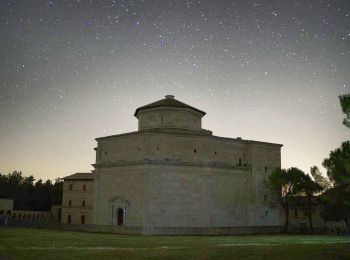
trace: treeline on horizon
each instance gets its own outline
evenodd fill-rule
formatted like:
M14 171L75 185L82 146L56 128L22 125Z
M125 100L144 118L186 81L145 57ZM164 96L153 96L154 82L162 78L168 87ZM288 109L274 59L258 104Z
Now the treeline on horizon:
M0 198L13 199L14 201L14 210L22 210L45 211L50 211L52 205L61 205L62 201L63 181L56 179L54 183L49 179L44 182L40 179L36 181L35 180L34 176L31 175L27 177L22 176L22 172L16 171L11 172L13 173L3 174L0 173Z
M290 208L297 205L305 210L305 213L309 220L309 228L311 233L313 233L313 213L318 210L322 218L326 221L339 221L343 220L350 229L350 141L344 141L338 148L330 152L329 157L324 159L322 164L327 170L325 177L316 166L311 167L310 174L305 173L296 167L292 167L288 169L276 169L269 177L268 185L272 192L279 192L279 201L281 206L285 212L285 216L284 231L288 233L289 213ZM350 130L350 94L338 96L342 111L345 115L343 122L344 126Z

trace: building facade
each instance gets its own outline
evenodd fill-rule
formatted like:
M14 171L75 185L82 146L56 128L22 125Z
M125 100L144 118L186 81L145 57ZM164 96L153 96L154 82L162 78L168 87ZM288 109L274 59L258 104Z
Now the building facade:
M93 206L94 178L92 173L77 173L63 178L64 180L63 190L62 207L62 212L61 219L62 223L75 224L92 224L93 214L92 215Z
M277 200L278 194L271 194L266 186L267 179L273 170L281 166L281 144L214 136L211 131L203 129L201 121L205 112L185 104L169 95L164 99L136 109L134 116L138 119L138 131L105 137L97 138L96 157L93 174L94 181L89 180L94 186L92 223L99 225L114 225L144 228L146 234L157 228L188 228L192 227L207 228L234 227L276 227L282 225L281 210ZM73 208L67 206L69 200L75 201L79 207L74 210L81 211L81 195L74 195L71 191L69 196L64 194L62 214L62 219L66 220L69 213L73 215ZM66 194L71 181L66 177L64 186ZM78 223L78 219L71 222Z

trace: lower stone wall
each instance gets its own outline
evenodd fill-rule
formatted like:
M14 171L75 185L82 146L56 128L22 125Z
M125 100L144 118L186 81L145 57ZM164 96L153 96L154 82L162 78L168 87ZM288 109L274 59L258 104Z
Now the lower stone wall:
M83 225L63 224L61 223L57 225L57 228L70 231L90 232L101 233L106 233L127 234L131 234L129 235L136 234L142 234L142 228L140 227L124 227L120 226L104 225L92 225L94 224L88 225Z
M106 233L127 234L131 235L133 234L156 235L232 235L255 234L264 234L281 233L282 229L280 226L271 226L249 227L189 227L185 228L173 227L127 227L121 226L99 225L80 225L64 224L61 223L48 225L46 227L71 231L89 232Z
M143 234L156 235L232 235L255 234L262 234L281 233L282 229L280 226L254 226L250 227L181 227L183 228L175 227L147 227L143 228Z

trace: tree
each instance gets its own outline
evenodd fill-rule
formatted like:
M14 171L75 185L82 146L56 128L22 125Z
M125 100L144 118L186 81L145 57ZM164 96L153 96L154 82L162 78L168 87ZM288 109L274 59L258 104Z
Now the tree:
M328 190L323 194L321 196L321 203L322 205L321 216L324 220L333 221L337 221L344 220L348 228L350 228L350 189L348 189L342 185L340 185Z
M317 196L323 189L323 187L309 176L304 173L303 180L304 181L301 181L299 185L301 186L297 189L299 189L301 194L305 196L305 202L306 214L309 220L309 226L311 234L313 234L314 229L313 228L313 213L314 209L318 204L316 200ZM310 168L314 171L316 169ZM320 178L320 175L316 177Z
M328 178L332 181L332 184L336 186L339 185L346 184L350 184L350 141L347 141L342 143L341 147L336 149L336 150L330 152L329 157L330 158L325 159L322 164L327 170L327 174Z
M4 175L0 174L0 198L5 198L14 199L14 209L21 210L40 210L47 211L51 209L51 205L56 204L61 204L62 198L63 182L57 178L54 184L49 180L43 183L43 182L40 178L35 184L35 180L33 176L24 177L21 172L13 171L15 172Z
M343 121L343 124L349 128L350 128L350 94L345 94L347 95L340 95L339 98L340 104L343 112L346 116Z
M288 169L277 169L269 176L269 180L268 185L272 192L279 192L280 196L279 200L281 205L285 212L285 217L284 232L288 233L289 219L289 210L291 199L297 195L302 191L302 183L305 178L305 173L297 168L293 167Z
M310 170L311 175L316 183L320 186L322 187L322 191L324 191L329 190L332 186L331 182L330 181L327 177L324 177L320 171L317 166L312 166Z
M331 220L338 221L342 219L346 222L348 228L350 225L350 159L350 140L342 143L341 147L335 150L330 152L329 158L328 158L323 161L323 165L327 170L327 176L331 181L334 188L330 189L322 195L322 202L323 206L322 217L327 220Z

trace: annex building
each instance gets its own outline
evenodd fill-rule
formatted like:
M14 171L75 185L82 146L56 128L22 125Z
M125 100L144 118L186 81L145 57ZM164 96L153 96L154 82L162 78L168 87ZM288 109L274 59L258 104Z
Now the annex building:
M207 113L177 100L171 94L163 99L136 109L134 115L138 121L138 131L97 138L96 157L93 173L80 173L65 177L62 211L62 223L136 227L143 233L212 233L216 230L241 230L249 232L253 230L278 227L282 225L281 211L277 199L279 194L271 194L266 186L267 178L272 171L281 166L281 144L214 136L211 131L202 128L202 119Z

